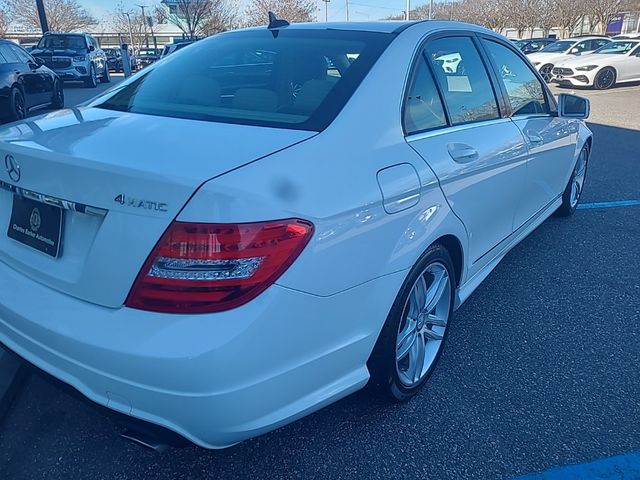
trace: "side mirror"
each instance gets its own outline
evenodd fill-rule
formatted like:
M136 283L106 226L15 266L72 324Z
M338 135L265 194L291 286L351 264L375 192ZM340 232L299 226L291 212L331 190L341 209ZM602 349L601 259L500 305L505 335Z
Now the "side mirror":
M42 58L38 57L33 57L35 64L39 67L45 65L45 61Z
M579 49L576 47L575 47L571 49L569 53L574 55L579 53Z
M90 45L88 49L89 52L93 52L95 51L95 47L92 45Z
M590 114L590 101L586 98L570 94L563 94L565 93L559 95L558 100L558 113L559 117L566 118L587 119Z

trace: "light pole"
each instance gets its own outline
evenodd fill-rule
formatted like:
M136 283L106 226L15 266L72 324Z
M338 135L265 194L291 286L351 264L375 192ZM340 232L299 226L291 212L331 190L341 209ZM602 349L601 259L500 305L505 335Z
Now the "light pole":
M148 48L149 47L148 36L146 35L147 27L148 25L150 28L155 50L157 50L157 40L155 36L155 34L153 30L153 20L148 21L145 11L146 6L144 5L136 5L142 10L142 14L145 31L146 47Z
M328 20L328 4L330 0L322 0L325 4L325 22L329 21Z
M410 0L406 0L406 10L405 14L406 20L409 20L410 18Z
M130 41L130 44L133 49L134 45L134 42L132 28L131 23L131 19L130 17L132 13L131 11L127 12L123 12L124 16L125 14L128 20L128 25Z
M429 19L430 21L433 17L433 0L430 0L429 7Z
M346 0L346 5L345 3L346 11L346 20L348 23L349 19L349 0Z
M44 5L43 0L36 0L36 4L40 23L42 31L43 34L49 31L48 22L47 23L46 13Z

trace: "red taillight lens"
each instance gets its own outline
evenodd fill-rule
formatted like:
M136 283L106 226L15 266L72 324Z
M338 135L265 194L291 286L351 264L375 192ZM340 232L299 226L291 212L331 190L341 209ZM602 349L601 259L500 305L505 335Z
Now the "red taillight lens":
M127 307L159 312L178 313L194 313L217 312L231 309L246 303L257 296L276 281L300 254L312 236L313 224L296 218L278 221L241 224L209 224L173 222L158 243L141 270L125 303Z

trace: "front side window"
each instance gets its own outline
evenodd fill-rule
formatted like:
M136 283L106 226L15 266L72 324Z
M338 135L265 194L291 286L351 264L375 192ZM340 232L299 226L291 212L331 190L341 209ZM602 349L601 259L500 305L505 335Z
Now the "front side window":
M33 60L31 56L25 51L21 48L15 45L10 45L9 47L11 48L22 63L28 63L33 62Z
M102 108L155 115L244 124L320 131L326 127L343 107L371 67L394 37L392 34L355 31L284 29L274 33L265 29L221 34L195 43L189 48L175 53L143 73L130 83L106 98L98 99L94 105Z
M428 57L432 64L435 76L442 92L450 115L451 123L455 125L471 122L495 119L500 117L496 98L489 77L483 62L472 40L468 37L449 37L435 40L427 46L426 51Z
M446 118L439 94L432 75L428 68L425 59L421 56L416 66L414 76L405 101L403 116L405 131L408 135L429 130L447 125Z
M483 40L484 43L496 66L502 82L507 92L513 115L538 114L549 113L542 85L533 72L519 56L508 48L495 42Z
M610 42L600 48L593 53L602 54L614 54L623 55L629 52L637 46L640 45L640 42L626 41L616 41L614 42Z
M6 44L0 44L0 54L5 59L7 63L20 63L20 60L16 53L10 48L10 45Z
M601 39L597 40L593 40L592 43L592 49L594 50L599 48L612 42L609 41L611 40L605 39Z

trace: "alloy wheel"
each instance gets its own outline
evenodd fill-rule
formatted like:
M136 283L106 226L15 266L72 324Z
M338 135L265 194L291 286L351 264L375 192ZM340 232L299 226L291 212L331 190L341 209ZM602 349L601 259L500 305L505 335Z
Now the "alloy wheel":
M540 69L540 73L546 83L550 83L552 78L552 73L553 65L548 64L550 65L545 65Z
M442 263L434 262L429 265L417 279L413 286L407 299L399 326L396 343L396 370L401 383L407 387L415 386L423 379L436 359L442 344L449 318L451 295L451 283L448 271Z
M24 119L26 116L26 108L24 98L20 92L16 92L14 99L14 106L15 114L17 119Z
M584 184L585 179L586 175L587 161L587 152L583 149L579 157L574 171L572 183L571 187L570 200L570 205L573 209L577 204L580 198Z
M615 81L615 76L614 72L610 69L606 69L599 73L596 79L598 89L607 89L611 87Z

